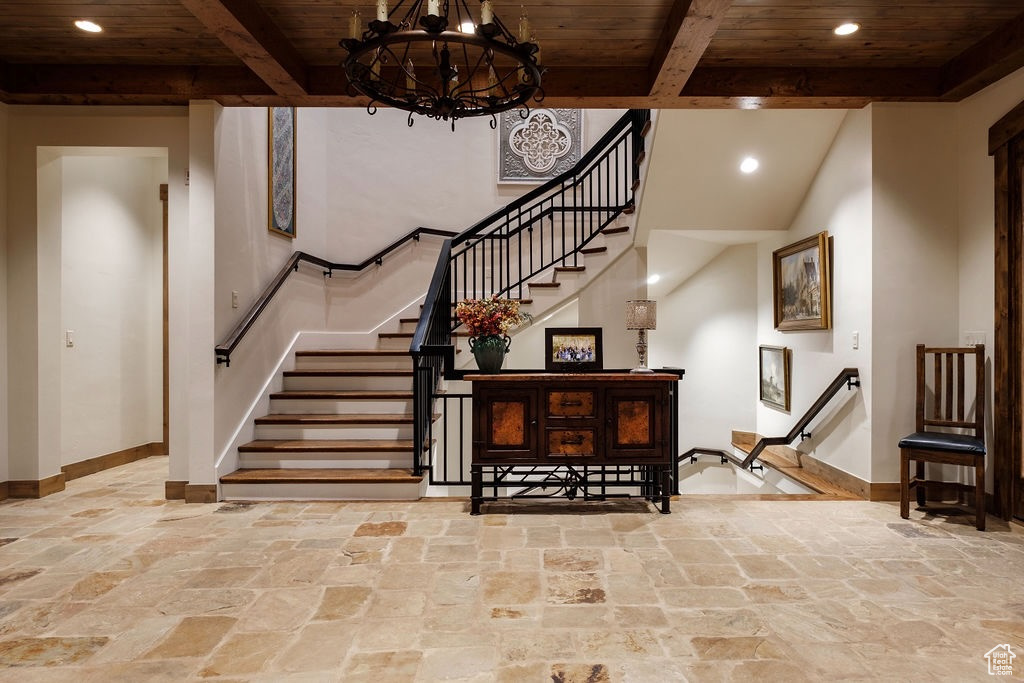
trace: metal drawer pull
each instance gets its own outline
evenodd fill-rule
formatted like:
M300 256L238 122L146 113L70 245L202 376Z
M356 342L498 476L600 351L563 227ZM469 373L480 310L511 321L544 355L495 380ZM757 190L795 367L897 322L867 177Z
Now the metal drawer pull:
M567 446L572 445L582 445L584 442L584 438L580 435L581 436L569 437L564 437L560 443Z
M580 400L571 401L567 400L563 400L560 404L561 407L579 407L583 405L583 402Z

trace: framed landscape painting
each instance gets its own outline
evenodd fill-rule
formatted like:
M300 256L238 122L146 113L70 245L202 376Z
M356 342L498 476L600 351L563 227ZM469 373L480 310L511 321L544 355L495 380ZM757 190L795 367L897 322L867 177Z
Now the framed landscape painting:
M830 256L828 232L824 231L773 252L773 303L775 328L781 331L796 330L822 330L831 328Z
M759 358L760 400L767 405L788 412L790 408L790 375L789 348L783 347L760 345L759 350Z
M549 372L580 372L601 370L603 366L602 328L546 328L545 333L545 369Z

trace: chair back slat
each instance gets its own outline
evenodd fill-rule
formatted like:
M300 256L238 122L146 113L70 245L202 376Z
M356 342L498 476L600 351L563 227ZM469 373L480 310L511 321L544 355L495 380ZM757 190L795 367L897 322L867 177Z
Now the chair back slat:
M929 427L962 429L972 431L975 437L984 439L985 372L984 367L984 346L956 348L928 348L923 345L917 345L917 404L916 431L926 431ZM966 360L969 355L974 358L975 370L973 404L974 418L969 417L968 411L972 406L972 401L968 394ZM931 370L931 383L927 376L927 369ZM929 390L933 393L929 401ZM932 355L931 362L926 358Z
M945 358L946 372L946 384L944 388L945 402L945 415L949 420L954 418L953 408L955 395L958 389L955 385L953 368L954 364L954 354L947 353L942 356Z
M965 356L961 354L956 355L957 365L957 381L958 387L956 407L957 407L956 420L963 421L965 417L965 397L966 393L965 384Z

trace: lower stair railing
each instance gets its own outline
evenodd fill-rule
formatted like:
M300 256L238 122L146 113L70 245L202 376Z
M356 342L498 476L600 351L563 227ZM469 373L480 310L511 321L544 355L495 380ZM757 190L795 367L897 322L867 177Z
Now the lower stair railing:
M698 456L707 455L721 458L722 463L730 462L742 469L752 469L761 467L755 463L767 447L789 445L798 438L804 439L812 437L806 429L844 385L849 390L860 386L859 373L858 368L844 368L785 436L760 437L743 460L724 450L712 448L694 447L677 457L677 466L687 461L694 462Z

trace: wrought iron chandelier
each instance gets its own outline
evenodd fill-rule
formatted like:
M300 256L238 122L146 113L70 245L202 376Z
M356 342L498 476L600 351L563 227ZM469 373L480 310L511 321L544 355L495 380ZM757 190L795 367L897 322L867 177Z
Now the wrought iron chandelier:
M495 114L520 107L529 112L529 100L542 100L540 51L524 10L515 36L494 13L491 0L480 0L479 21L471 14L465 0L401 0L389 11L387 0L376 0L376 17L364 32L358 8L354 11L350 23L350 36L338 43L349 52L343 64L350 86L371 99L368 112L374 114L378 103L410 112L408 123L413 126L413 113L453 123L463 117L492 116L491 126L496 128Z

